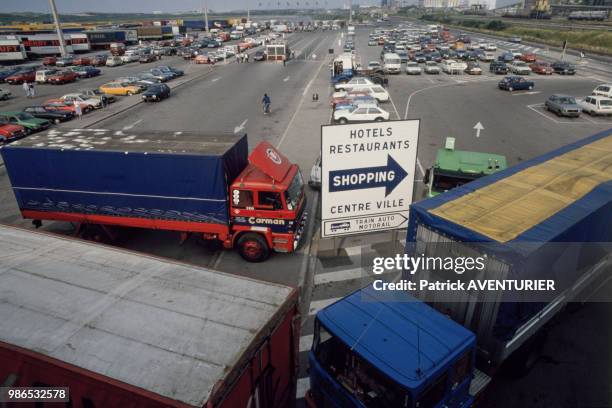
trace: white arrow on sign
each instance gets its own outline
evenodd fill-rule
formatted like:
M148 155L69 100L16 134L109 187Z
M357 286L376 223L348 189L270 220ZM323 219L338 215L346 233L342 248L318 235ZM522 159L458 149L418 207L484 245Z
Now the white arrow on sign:
M245 119L240 125L234 128L234 134L241 132L245 127L245 126L248 121L248 119Z
M484 128L480 121L472 128L476 129L476 137L479 138L481 132Z

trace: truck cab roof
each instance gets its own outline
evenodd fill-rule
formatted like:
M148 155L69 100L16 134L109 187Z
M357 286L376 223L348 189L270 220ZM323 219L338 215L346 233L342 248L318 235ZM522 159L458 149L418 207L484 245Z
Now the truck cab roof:
M433 376L444 370L468 350L475 347L475 335L467 329L404 292L396 291L385 291L383 296L370 286L359 290L327 307L317 314L318 321L354 351L389 377L406 388L419 392Z
M507 161L505 156L501 155L486 153L448 149L444 148L437 151L435 166L436 170L440 170L444 172L449 172L478 175L480 176L492 174L507 167Z

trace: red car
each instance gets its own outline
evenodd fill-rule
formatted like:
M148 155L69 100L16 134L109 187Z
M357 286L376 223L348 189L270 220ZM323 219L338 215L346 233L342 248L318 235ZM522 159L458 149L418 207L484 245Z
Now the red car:
M76 110L75 106L72 102L68 102L60 99L52 99L44 102L42 105L45 109L55 110L66 111L72 112L74 114ZM91 107L85 103L81 103L81 108L83 113L88 113L91 109Z
M60 71L56 73L49 76L47 82L51 84L63 84L73 82L77 80L79 76L76 72L67 70L65 71Z
M195 63L198 64L214 64L215 62L215 60L214 59L209 57L209 55L197 55L194 60Z
M74 65L79 66L86 66L91 65L91 59L87 57L81 57L74 59L73 64Z
M5 144L18 139L26 135L26 132L23 126L7 123L0 123L0 143Z
M55 66L57 61L57 58L52 56L48 56L50 57L45 57L42 62L43 65L46 66Z
M6 82L10 84L20 84L26 81L29 82L34 82L35 80L35 70L29 70L27 71L21 71L14 74L6 78L5 81Z
M518 58L521 60L528 63L532 63L536 62L537 56L536 58L536 54L532 53L524 53Z
M552 75L554 71L552 67L548 63L544 62L537 62L530 64L530 68L534 73L542 75Z

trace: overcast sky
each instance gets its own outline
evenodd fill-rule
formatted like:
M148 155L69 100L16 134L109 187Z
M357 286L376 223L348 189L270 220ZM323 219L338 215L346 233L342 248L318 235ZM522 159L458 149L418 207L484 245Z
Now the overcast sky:
M91 11L96 12L137 12L150 13L155 11L170 12L200 10L203 6L203 0L56 0L59 13L75 13ZM316 4L320 7L341 7L344 3L348 4L348 0L248 0L252 9L260 8L264 9L304 7L306 5L312 7ZM39 12L50 12L49 0L0 0L0 12L22 12L26 11ZM208 7L212 10L225 11L229 10L246 9L247 0L208 0ZM380 1L370 0L353 0L353 4L376 4Z

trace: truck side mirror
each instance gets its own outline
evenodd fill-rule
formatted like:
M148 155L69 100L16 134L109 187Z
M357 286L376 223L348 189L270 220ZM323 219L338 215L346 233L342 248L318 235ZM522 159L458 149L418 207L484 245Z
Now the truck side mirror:
M430 175L431 169L429 168L428 167L425 171L425 173L423 179L423 183L425 184L429 184L430 179Z

